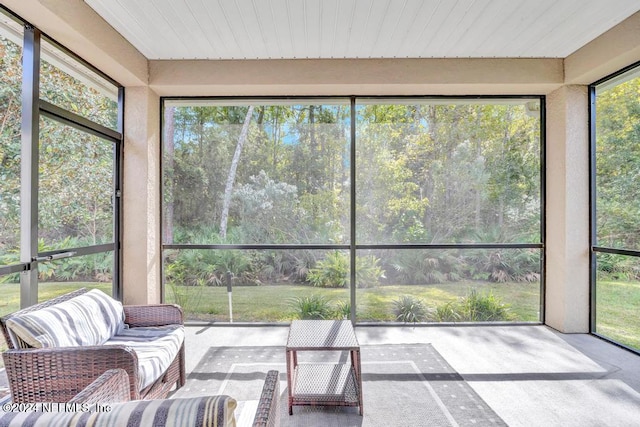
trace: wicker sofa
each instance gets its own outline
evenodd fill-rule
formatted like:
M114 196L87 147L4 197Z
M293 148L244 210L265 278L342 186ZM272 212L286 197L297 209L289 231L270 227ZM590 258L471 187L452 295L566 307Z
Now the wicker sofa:
M46 404L37 404L31 408L16 406L14 412L0 412L0 427L10 427L28 425L55 425L59 427L110 426L126 425L131 426L167 426L202 427L206 426L235 427L236 423L234 411L237 403L231 396L208 396L179 399L170 399L146 401L129 401L129 377L123 369L114 369L106 372L63 406L56 407ZM253 427L275 427L279 425L279 371L268 371L253 422Z
M129 398L133 400L165 398L174 385L178 388L185 384L185 367L183 314L180 307L169 304L126 306L98 290L88 290L84 288L21 310L0 319L0 325L9 349L3 353L3 357L13 402L17 403L38 402L67 402L106 371L110 369L121 368L128 374Z

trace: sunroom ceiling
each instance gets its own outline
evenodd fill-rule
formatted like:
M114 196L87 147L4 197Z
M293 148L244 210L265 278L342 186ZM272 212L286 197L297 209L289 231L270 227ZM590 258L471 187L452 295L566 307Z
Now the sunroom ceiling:
M84 0L89 5L149 59L261 59L346 58L471 58L489 57L564 58L628 17L640 10L640 1L634 0Z

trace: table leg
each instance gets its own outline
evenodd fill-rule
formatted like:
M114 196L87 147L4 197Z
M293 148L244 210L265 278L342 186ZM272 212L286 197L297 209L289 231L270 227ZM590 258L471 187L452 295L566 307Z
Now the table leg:
M356 378L358 395L359 409L359 415L363 416L363 400L362 383L362 379L360 351L358 350L351 350L351 360L352 366L354 370Z
M292 390L293 375L292 358L295 357L295 352L286 349L287 386L288 394L288 405L289 415L292 415L292 405L293 401Z

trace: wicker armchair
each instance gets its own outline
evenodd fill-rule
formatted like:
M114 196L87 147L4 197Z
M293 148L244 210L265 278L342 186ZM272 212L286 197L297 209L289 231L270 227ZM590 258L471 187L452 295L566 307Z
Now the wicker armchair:
M280 396L279 375L278 371L272 370L267 373L253 423L253 427L276 427L280 425Z
M152 384L140 390L139 385L138 357L132 348L124 345L112 345L46 348L31 348L21 341L17 347L10 337L7 328L6 321L12 317L49 307L83 294L89 290L83 288L42 303L23 309L0 319L0 325L9 349L3 353L3 356L13 402L18 403L51 402L67 402L106 371L116 368L122 368L128 375L130 400L165 398L174 385L178 388L185 384L185 352L183 343L177 355L164 374ZM125 322L130 328L156 326L179 325L183 324L183 312L179 306L168 304L124 307Z
M75 404L101 405L118 403L130 401L129 382L128 374L122 368L117 369L111 369L105 372L79 393L71 399L68 403Z

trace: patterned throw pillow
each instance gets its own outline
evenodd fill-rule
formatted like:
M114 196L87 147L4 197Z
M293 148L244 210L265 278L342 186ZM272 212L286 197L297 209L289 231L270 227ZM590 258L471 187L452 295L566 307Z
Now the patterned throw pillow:
M4 413L0 409L0 426L62 426L75 427L98 426L141 426L154 425L170 427L188 426L199 427L236 427L236 421L234 412L237 406L236 400L226 395L176 399L133 401L109 405L111 411L81 412L51 412L43 411L35 412L29 411L8 413ZM91 411L96 408L92 404Z
M124 310L121 303L99 290L95 289L53 306L10 318L6 321L7 329L32 347L37 348L60 347L68 347L88 345L101 345L124 328Z

